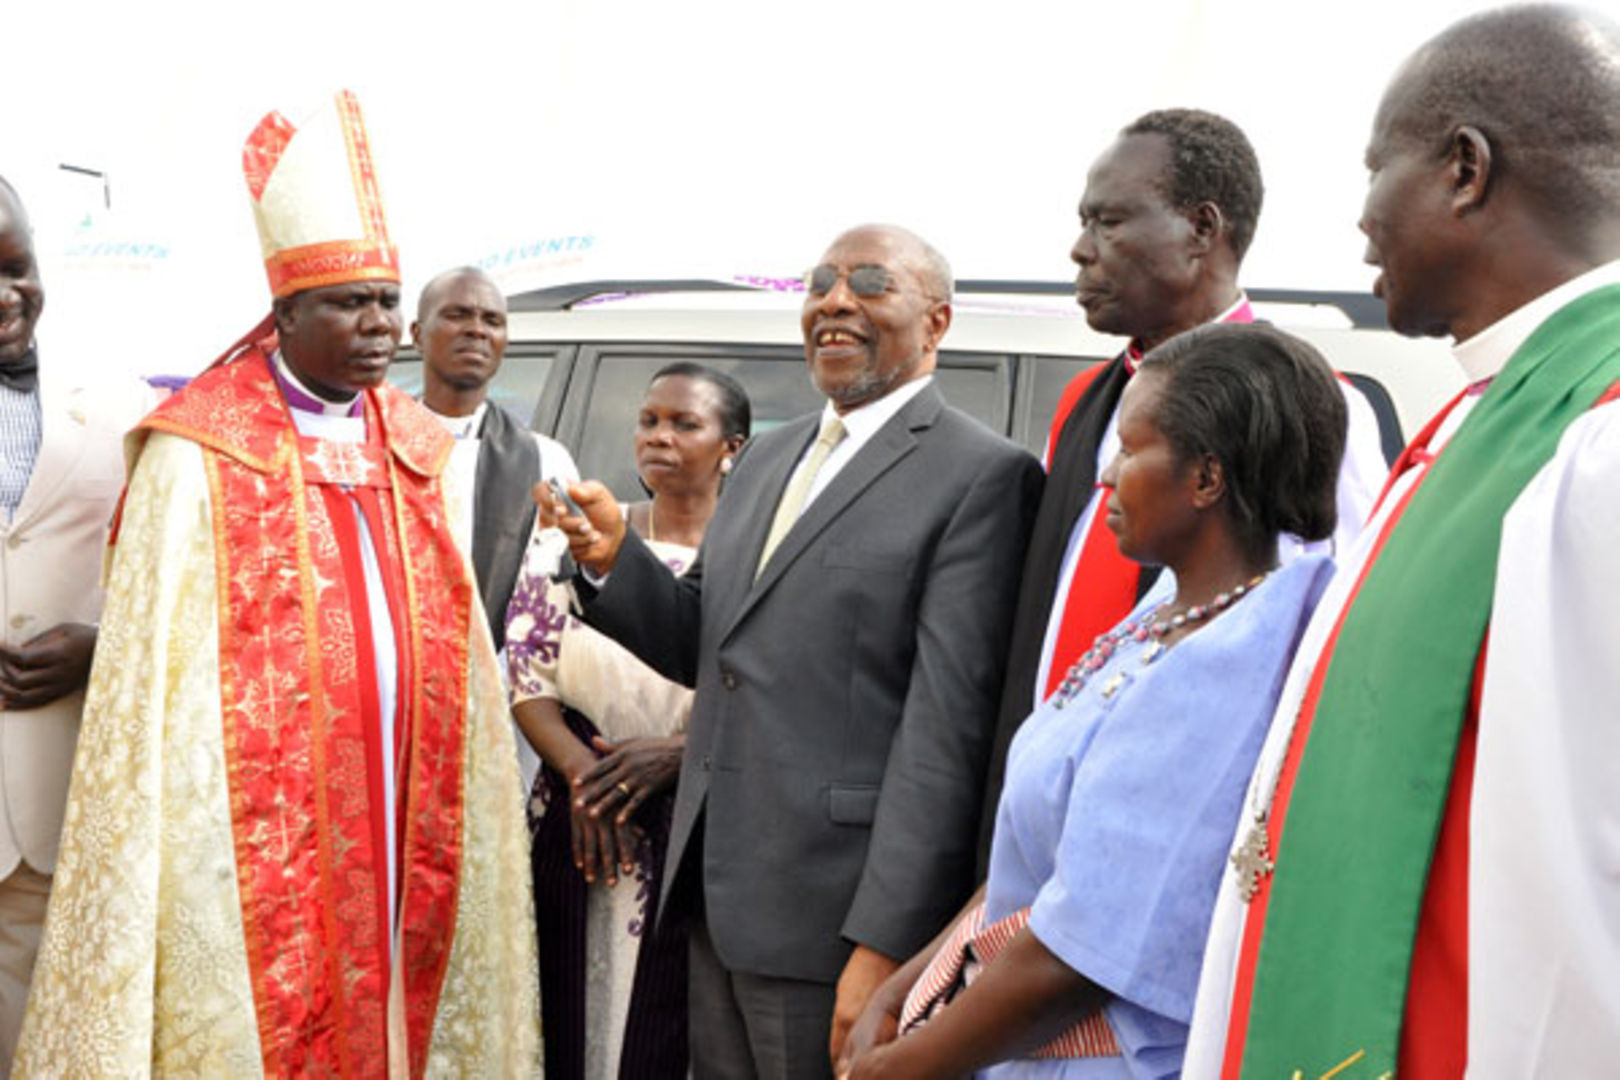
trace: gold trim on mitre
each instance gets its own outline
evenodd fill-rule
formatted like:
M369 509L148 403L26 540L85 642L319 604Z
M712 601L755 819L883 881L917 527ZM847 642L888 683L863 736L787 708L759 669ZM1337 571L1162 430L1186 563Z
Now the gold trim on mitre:
M357 98L347 90L335 94L332 108L321 110L298 128L274 111L266 116L249 136L243 151L243 170L254 205L255 218L272 293L277 299L306 289L357 281L400 281L397 252L390 241L370 148Z

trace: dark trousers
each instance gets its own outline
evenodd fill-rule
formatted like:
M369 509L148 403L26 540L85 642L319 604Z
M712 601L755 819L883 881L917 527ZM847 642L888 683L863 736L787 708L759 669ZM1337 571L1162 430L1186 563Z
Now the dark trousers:
M727 970L714 950L704 916L692 919L690 943L690 1043L693 1078L700 1080L826 1080L831 1076L828 1048L836 987L830 984L764 976Z

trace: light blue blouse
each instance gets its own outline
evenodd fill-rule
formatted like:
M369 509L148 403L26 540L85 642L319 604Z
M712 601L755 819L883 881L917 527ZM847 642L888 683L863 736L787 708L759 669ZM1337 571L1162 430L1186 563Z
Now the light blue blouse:
M1162 1078L1180 1073L1209 921L1243 796L1299 639L1333 570L1331 559L1313 554L1271 573L1259 587L1149 664L1142 661L1147 645L1128 640L1066 705L1050 698L1022 726L1011 748L992 850L986 901L989 922L1029 905L1031 931L1063 962L1115 995L1104 1011L1122 1049L1123 1058L1008 1062L986 1072L992 1077ZM1159 601L1150 595L1130 618L1136 618Z

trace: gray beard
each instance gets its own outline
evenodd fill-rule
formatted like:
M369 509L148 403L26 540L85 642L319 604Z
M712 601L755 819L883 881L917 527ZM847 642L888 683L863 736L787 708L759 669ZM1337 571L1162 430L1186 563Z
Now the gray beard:
M837 388L836 392L823 386L819 380L813 379L818 390L838 407L848 410L878 400L893 390L899 383L903 373L897 372L887 376L875 371L867 371L860 377Z

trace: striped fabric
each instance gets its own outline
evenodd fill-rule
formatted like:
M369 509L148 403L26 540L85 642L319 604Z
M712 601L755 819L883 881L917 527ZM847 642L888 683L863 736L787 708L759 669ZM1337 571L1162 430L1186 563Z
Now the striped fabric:
M573 796L565 777L546 767L535 777L536 798L530 803L531 857L540 958L543 1042L546 1080L583 1080L588 1075L587 1057L590 1041L613 1037L606 1001L586 998L591 949L606 949L606 943L587 941L588 887L573 860L568 800ZM657 796L637 814L647 833L638 853L637 883L620 883L623 888L639 887L649 899L641 929L617 928L641 937L618 1056L617 1080L663 1080L688 1074L688 934L680 919L660 922L658 907L669 828L673 812L673 791ZM563 714L570 731L584 743L601 733L589 719L569 707Z
M901 1012L900 1031L904 1035L938 1014L967 984L979 968L993 961L1027 925L1031 909L1023 908L987 927L985 905L981 902L962 918L913 987ZM1102 1010L1094 1011L1054 1039L1024 1056L1037 1059L1103 1058L1121 1056L1121 1050Z
M33 470L42 439L42 422L39 390L23 392L0 385L0 505L9 515L14 512L23 497Z

